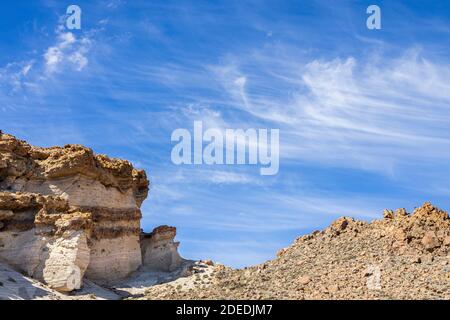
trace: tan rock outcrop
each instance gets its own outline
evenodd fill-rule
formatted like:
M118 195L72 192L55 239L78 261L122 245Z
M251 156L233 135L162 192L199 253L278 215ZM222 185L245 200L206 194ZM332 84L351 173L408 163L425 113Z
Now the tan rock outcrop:
M142 250L146 252L145 263L158 265L169 256L174 258L169 269L174 267L178 262L174 253L177 247L175 243L170 244L158 236L153 237L161 250L159 255L147 251L148 240L143 241L145 249L141 248L141 230L140 221L142 216L140 206L147 196L149 188L149 182L144 171L134 169L130 162L94 154L91 149L78 145L67 145L63 147L40 148L32 146L10 135L0 134L0 256L10 264L28 275L43 281L53 288L63 291L69 291L80 288L84 275L99 282L109 282L126 277L139 268L143 262ZM158 262L152 262L150 256L154 256ZM164 250L168 250L167 256Z
M182 260L177 250L179 243L174 241L176 234L176 228L167 226L160 226L162 227L155 228L151 234L143 234L141 240L143 263L146 266L152 269L163 271L173 271L179 266Z

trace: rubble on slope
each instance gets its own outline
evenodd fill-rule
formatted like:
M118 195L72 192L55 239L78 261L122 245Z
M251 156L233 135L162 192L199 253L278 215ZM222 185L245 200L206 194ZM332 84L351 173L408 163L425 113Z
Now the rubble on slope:
M385 211L384 219L369 223L345 217L337 220L325 230L300 237L290 246L279 251L277 258L257 266L236 270L220 265L208 266L189 277L150 288L143 299L446 299L450 299L450 220L447 213L435 207L428 202L409 215L404 208L396 211Z

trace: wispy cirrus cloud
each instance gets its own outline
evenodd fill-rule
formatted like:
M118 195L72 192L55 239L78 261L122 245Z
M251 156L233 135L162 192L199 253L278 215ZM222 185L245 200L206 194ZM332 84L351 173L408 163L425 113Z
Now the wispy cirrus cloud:
M433 159L438 162L450 158L449 146L450 136L446 129L450 123L450 94L450 66L447 62L428 59L420 51L412 49L397 57L388 56L374 61L350 57L342 59L318 60L300 63L286 62L296 73L289 72L282 74L270 67L277 67L283 62L264 64L259 69L257 59L253 70L267 70L264 74L258 71L254 74L224 67L225 72L216 73L233 100L233 106L249 113L252 117L270 122L273 126L282 128L284 139L282 157L288 160L311 160L361 168L367 164L367 168L380 169L390 161L395 165L405 164L406 157L414 157L415 162L421 159ZM284 95L273 96L270 91L266 94L260 89L266 86L265 76L272 80L272 90L284 91ZM278 75L277 80L270 76L272 72ZM241 63L245 69L245 60Z
M0 83L1 87L8 89L12 92L16 92L28 85L27 80L28 73L32 70L34 63L33 59L28 61L14 62L8 64L4 67L0 69Z

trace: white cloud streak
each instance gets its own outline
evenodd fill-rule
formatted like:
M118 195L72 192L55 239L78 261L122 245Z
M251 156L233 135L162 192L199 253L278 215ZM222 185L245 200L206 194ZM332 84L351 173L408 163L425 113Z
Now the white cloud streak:
M66 67L70 67L75 70L80 71L86 67L88 63L87 55L90 49L91 44L91 40L86 37L79 39L71 32L64 32L64 30L61 26L57 31L57 40L56 44L48 48L45 53L44 56L47 74L51 74L60 71Z
M256 119L268 121L276 128L281 128L282 140L281 157L291 161L312 161L341 166L390 172L394 166L427 160L441 162L450 160L450 136L447 129L450 124L450 66L444 62L432 61L425 58L416 50L410 50L400 57L380 59L378 63L363 62L351 57L345 59L317 60L302 64L285 63L285 69L297 70L297 74L287 73L276 80L269 76L270 66L265 65L261 69L269 70L266 74L245 74L235 67L223 67L216 73L233 100L233 106L247 112ZM272 88L277 88L281 92L296 83L297 88L275 97L268 91L266 95L262 89L267 85L265 75L273 81ZM277 68L283 62L277 61Z

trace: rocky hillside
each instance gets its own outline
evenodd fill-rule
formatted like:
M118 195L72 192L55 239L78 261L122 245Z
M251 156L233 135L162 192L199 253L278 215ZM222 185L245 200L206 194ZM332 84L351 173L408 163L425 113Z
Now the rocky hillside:
M368 223L348 218L340 218L325 230L316 232L299 238L289 247L279 251L276 259L257 266L239 270L234 270L208 261L205 266L194 271L193 275L187 278L181 278L171 283L155 286L146 291L145 299L450 299L450 220L447 213L433 206L428 202L409 215L403 208L396 211L385 210L383 219Z

